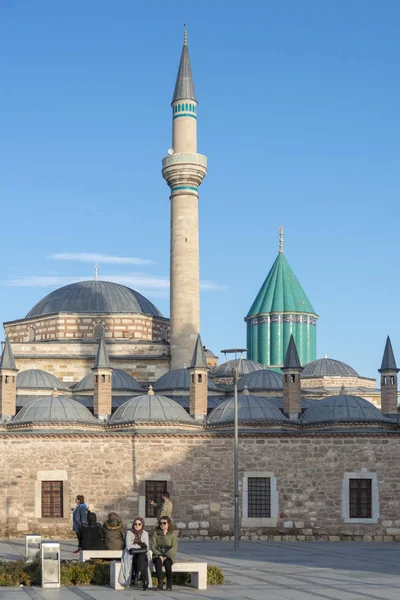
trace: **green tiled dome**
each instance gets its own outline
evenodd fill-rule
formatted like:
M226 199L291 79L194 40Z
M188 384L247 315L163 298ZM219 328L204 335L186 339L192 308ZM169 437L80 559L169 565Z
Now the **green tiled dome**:
M266 278L259 292L248 313L248 317L255 315L266 313L281 312L292 312L309 313L315 315L315 311L296 277L283 252L280 252Z

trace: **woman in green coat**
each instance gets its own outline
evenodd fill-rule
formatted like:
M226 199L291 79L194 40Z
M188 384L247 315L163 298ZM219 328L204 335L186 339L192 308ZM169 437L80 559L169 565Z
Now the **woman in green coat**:
M163 590L163 578L162 567L165 568L167 580L167 590L172 590L172 564L174 563L178 546L177 537L177 533L173 528L172 522L170 518L165 516L160 518L157 526L154 532L152 540L152 545L153 561L156 570L158 582L157 590Z

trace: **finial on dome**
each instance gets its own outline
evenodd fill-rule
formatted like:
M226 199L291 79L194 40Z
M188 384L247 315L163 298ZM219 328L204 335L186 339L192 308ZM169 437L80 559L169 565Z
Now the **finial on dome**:
M97 263L94 266L94 280L97 281L98 279L98 269L99 267Z
M242 394L247 395L249 395L249 390L247 385L246 385L243 390L242 393Z
M326 358L327 360L328 356L325 352L324 357L325 360Z
M52 397L54 398L58 396L58 392L56 387L54 387L52 393Z
M147 395L152 396L150 395L154 395L154 391L152 385L150 385L148 390Z
M283 226L280 226L279 231L279 252L282 253L283 253L283 236L284 230Z
M186 24L184 24L184 46L187 46L187 31Z

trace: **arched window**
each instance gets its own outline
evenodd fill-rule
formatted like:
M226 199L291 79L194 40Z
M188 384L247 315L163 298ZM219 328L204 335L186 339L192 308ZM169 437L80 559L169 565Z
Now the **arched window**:
M387 380L386 376L383 376L383 385L386 385L387 381Z
M186 104L186 111L188 111L188 104Z
M106 382L106 378L105 374L102 374L101 377L101 382L104 383Z
M162 328L160 332L160 339L161 341L166 342L167 340L167 330L164 328Z
M195 378L193 373L191 377L192 383L194 383Z
M36 337L36 333L34 328L32 327L31 327L28 332L28 341L30 342L34 342Z
M296 377L293 373L291 376L291 382L294 383L296 381Z
M198 374L198 383L202 383L202 375L200 374Z
M178 106L178 112L180 112L181 106L180 108L180 103Z
M394 376L390 376L390 384L393 385L394 385L395 381L395 377Z
M100 339L104 338L105 333L105 329L103 325L99 323L97 324L96 324L93 330L93 335L94 339Z

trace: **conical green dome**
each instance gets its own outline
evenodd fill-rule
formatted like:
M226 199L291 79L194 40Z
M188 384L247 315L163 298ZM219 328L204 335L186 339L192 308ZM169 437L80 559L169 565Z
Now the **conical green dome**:
M288 262L283 252L279 252L277 257L249 311L247 317L260 314L280 312L295 313L305 313L316 314L311 304Z

